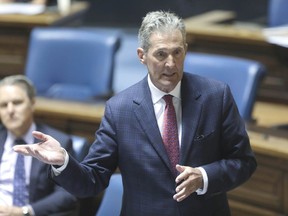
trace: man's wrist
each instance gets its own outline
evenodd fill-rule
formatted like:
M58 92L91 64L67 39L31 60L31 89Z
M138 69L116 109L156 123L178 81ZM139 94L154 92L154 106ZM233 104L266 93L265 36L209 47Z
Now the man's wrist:
M64 154L64 161L62 165L58 165L54 164L52 166L57 169L61 167L65 164L65 162L67 155L67 151L63 148L61 148Z
M64 164L58 168L54 165L50 166L52 167L52 171L56 177L57 176L61 174L61 173L66 167L69 161L69 155L65 149L63 148L62 148L65 154Z

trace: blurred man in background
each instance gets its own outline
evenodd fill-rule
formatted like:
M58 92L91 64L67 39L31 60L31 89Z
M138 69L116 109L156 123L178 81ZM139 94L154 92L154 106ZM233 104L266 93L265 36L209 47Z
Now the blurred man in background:
M25 76L19 75L3 78L0 82L0 115L2 123L0 126L0 215L18 216L29 215L43 216L70 215L76 215L78 206L78 202L75 197L70 194L47 178L47 165L34 158L27 156L22 159L22 165L24 165L24 169L20 175L18 172L18 154L11 149L15 143L21 144L35 142L35 140L32 135L32 130L39 130L46 133L51 134L61 140L62 145L68 152L72 152L72 142L69 136L46 125L34 123L35 90L31 82ZM22 173L22 180L19 179Z

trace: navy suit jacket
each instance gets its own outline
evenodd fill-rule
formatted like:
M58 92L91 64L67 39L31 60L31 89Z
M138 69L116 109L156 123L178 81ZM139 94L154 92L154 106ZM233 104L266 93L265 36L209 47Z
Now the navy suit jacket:
M47 178L47 172L49 165L45 164L41 162L37 159L33 157L30 176L29 195L29 201L37 216L58 215L71 215L77 208L77 202L76 198L62 188L56 185L54 182ZM46 125L41 124L37 124L36 127L37 130L50 135L54 137L59 140L61 144L68 152L72 151L72 142L68 135L65 134ZM0 130L0 158L2 158L3 152L3 147L7 136L7 132L6 128L1 125Z
M180 203L172 199L175 192L175 178L169 164L169 160L164 147L155 116L151 96L146 77L140 82L111 98L106 104L105 113L100 126L96 134L96 139L84 161L80 165L71 157L67 167L62 174L53 178L70 192L79 196L86 196L96 194L107 186L111 175L118 166L122 174L124 190L122 210L122 215L129 216L188 216L192 215L203 216L215 215L220 216L230 215L226 192L238 186L247 180L256 168L256 161L249 142L244 123L239 114L229 88L226 84L191 74L184 73L181 89L182 107L182 134L180 164L193 167L203 167L207 172L209 183L208 190L205 195L198 195L194 193ZM73 181L66 181L73 178Z

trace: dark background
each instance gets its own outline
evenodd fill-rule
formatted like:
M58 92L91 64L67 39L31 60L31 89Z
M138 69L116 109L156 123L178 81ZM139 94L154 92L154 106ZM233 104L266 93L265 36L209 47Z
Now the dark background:
M124 26L139 26L143 17L148 11L159 10L169 10L176 13L184 18L208 11L217 9L226 10L231 10L237 12L237 20L242 21L251 21L258 20L256 21L266 22L265 18L267 13L267 4L268 0L140 0L88 0L91 5L85 20L85 23L89 25L102 25L115 26L119 25Z

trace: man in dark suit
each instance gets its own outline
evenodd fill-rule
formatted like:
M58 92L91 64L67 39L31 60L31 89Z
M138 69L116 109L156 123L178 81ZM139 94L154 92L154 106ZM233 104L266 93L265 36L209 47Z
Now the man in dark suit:
M46 125L34 123L33 115L35 100L35 93L33 85L25 76L19 75L3 78L0 82L0 116L3 125L0 126L0 215L20 216L25 215L48 216L55 215L75 215L77 212L77 202L76 198L47 178L47 171L49 166L32 157L25 157L24 161L26 177L25 181L28 189L28 194L29 198L25 204L20 206L13 202L14 198L13 192L15 188L13 184L16 178L14 172L16 169L16 159L18 155L12 149L15 140L21 138L23 142L37 142L32 135L32 131L37 130L52 135L60 141L62 145L68 152L72 152L72 143L69 136Z
M106 104L105 113L100 126L96 134L96 139L84 161L80 164L60 148L60 143L49 135L38 132L33 132L34 136L41 140L41 143L13 147L16 152L32 155L51 165L51 178L73 194L80 196L85 196L96 194L105 189L113 172L119 167L123 178L124 193L121 215L130 216L189 216L193 215L202 216L226 216L230 215L226 192L238 186L250 178L257 166L255 158L251 149L244 122L240 116L229 88L226 84L183 72L183 64L187 48L185 27L182 19L172 13L160 11L155 11L147 14L142 23L139 33L140 46L137 51L140 62L147 66L148 74L143 80L111 98ZM176 113L177 127L175 134L167 140L172 141L166 150L166 133L174 130L171 124L166 122L166 107L170 106L166 98L167 94L172 95L173 105ZM41 146L50 146L50 150L41 150ZM164 129L168 123L170 129ZM169 146L174 146L171 152Z

